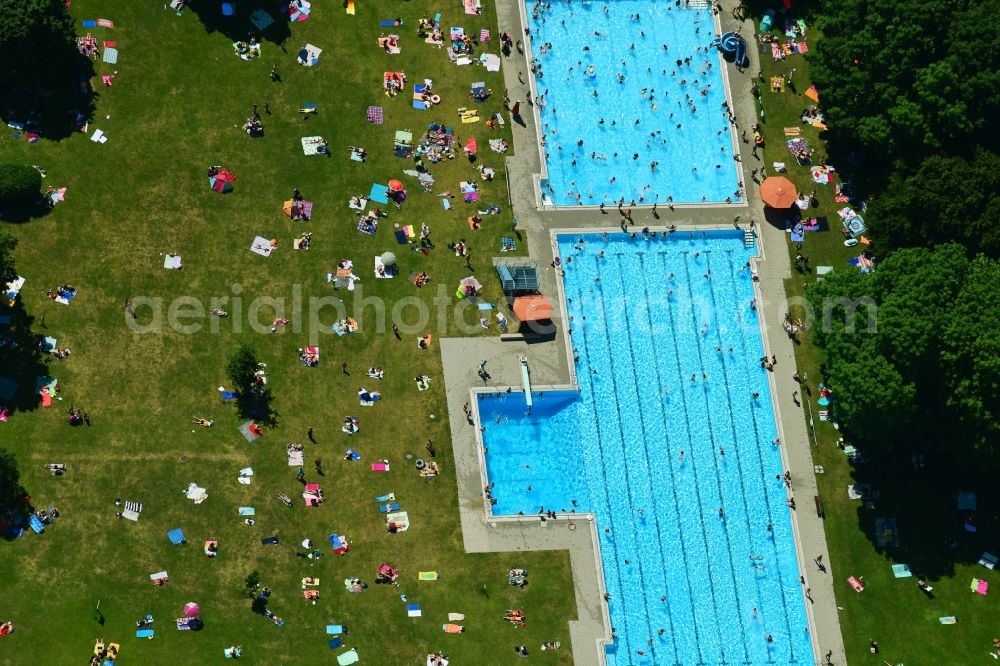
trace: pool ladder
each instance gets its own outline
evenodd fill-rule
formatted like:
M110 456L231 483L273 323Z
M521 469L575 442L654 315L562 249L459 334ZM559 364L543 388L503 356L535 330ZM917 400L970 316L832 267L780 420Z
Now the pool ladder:
M754 231L748 229L743 231L743 240L745 248L750 248L754 247L756 238Z

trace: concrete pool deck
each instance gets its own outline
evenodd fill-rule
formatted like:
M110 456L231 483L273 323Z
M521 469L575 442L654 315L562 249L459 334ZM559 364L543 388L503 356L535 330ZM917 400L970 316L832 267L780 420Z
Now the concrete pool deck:
M611 638L595 524L586 517L541 521L537 517L489 519L482 495L484 475L477 429L468 423L461 407L472 402L473 388L483 384L476 376L480 361L486 360L492 387L521 386L519 355L526 354L531 365L532 383L541 386L574 385L576 372L569 360L564 324L565 316L557 274L549 265L553 258L552 232L617 230L620 217L612 207L603 214L594 208L538 210L534 179L541 169L534 113L524 114L524 127L512 122L514 155L507 158L510 193L520 241L526 241L531 260L539 264L540 291L560 301L552 318L559 330L554 340L545 343L501 342L499 338L440 339L456 470L464 546L468 552L536 550L569 550L571 560L578 616L569 626L576 665L604 664L603 643ZM792 276L784 231L763 222L762 205L755 187L749 187L747 205L679 205L672 211L661 205L654 214L649 207L633 207L634 229L646 226L657 230L673 224L680 230L733 229L734 223L745 227L754 218L760 251L757 288L764 348L777 357L777 370L769 376L785 468L791 472L798 509L791 514L801 572L812 592L806 608L816 664L827 663L825 656L831 650L831 664L846 664L822 519L817 516L810 498L818 493L805 418L792 396L801 387L791 379L795 364L793 344L780 328L786 310L784 281ZM752 73L759 71L756 49L749 49L750 66L742 76L727 66L732 107L742 130L756 120L756 106L750 91ZM529 76L526 59L515 52L504 61L505 80L511 99L530 100ZM497 0L498 25L516 38L523 38L520 7L516 0ZM726 0L720 15L723 31L742 27L744 35L753 35L752 22L739 23L731 18L731 2ZM744 151L743 182L750 184L749 169L764 165ZM821 553L827 562L824 574L812 562Z

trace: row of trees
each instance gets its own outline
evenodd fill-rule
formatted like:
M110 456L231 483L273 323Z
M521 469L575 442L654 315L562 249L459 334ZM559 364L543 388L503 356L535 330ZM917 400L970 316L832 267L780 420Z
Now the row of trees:
M818 0L813 21L823 36L810 56L810 66L829 125L829 151L843 178L853 180L856 194L868 203L865 217L878 263L875 273L837 272L810 290L809 299L818 312L837 302L826 325L817 326L815 338L826 354L825 379L834 392L838 417L853 438L863 440L870 451L898 455L948 443L947 451L963 461L993 465L1000 442L1000 328L1000 227L1000 136L995 119L1000 97L1000 73L984 57L1000 50L1000 33L989 29L1000 17L1000 5L969 0L898 0L890 4L873 0Z

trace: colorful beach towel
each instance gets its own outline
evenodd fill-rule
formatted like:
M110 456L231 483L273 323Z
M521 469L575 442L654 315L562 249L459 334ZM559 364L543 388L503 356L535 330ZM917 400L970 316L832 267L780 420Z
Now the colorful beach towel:
M382 107L378 106L368 106L366 117L368 122L372 124L381 125L384 119L384 112Z

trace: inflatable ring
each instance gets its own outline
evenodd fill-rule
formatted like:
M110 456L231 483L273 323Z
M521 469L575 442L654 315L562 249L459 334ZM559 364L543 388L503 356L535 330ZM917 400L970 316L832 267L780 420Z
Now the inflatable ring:
M415 463L416 469L421 470L425 468L426 467L426 463L421 459L416 459Z
M435 94L430 97L430 102L435 105L440 104L441 100L440 96Z

